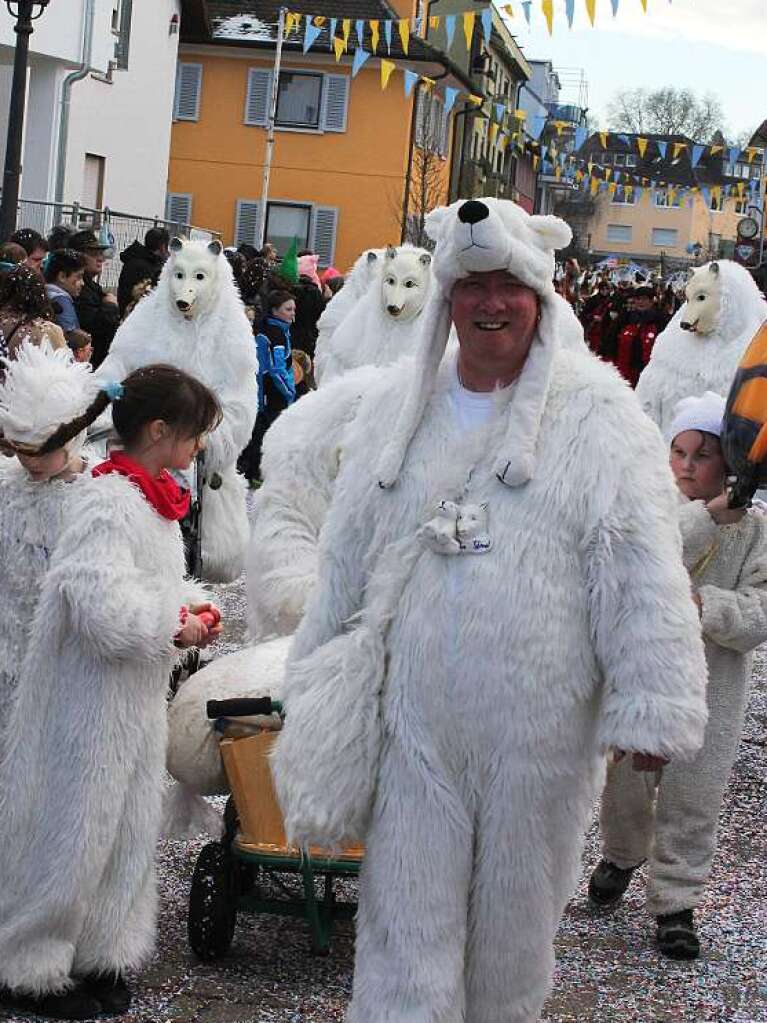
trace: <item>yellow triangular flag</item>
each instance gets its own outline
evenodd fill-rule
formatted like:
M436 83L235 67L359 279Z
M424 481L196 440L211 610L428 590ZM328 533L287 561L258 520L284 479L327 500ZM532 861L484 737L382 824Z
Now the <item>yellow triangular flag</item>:
M745 189L745 182L741 181L737 183L737 189L738 195L741 199L743 197Z
M587 165L587 167L589 175L591 175L593 170L594 165L593 161L589 161Z
M409 19L400 19L398 23L398 30L403 50L406 55L408 54L409 40Z
M515 119L520 120L526 120L527 116L527 112L522 109L515 109L513 115Z
M491 144L494 144L497 137L498 132L499 128L498 124L494 122L490 124L489 131L489 140Z
M539 163L540 159L538 155L533 155L533 167L534 171L537 170Z
M600 132L599 135L600 141L603 149L606 149L608 144L608 132Z
M625 195L628 201L630 202L633 196L634 189L634 185L625 185Z
M472 39L474 30L475 18L475 12L472 11L463 13L463 26L467 49L471 50Z
M648 139L644 138L637 138L637 147L641 156L644 160L645 155L648 145Z
M673 158L676 159L682 151L687 148L687 143L675 143L673 150Z
M380 38L379 27L379 20L370 20L371 38L371 47L374 54L376 53Z
M642 5L643 11L646 15L647 11L647 0L640 0L640 1Z
M333 39L333 45L336 61L338 63L346 48L344 40L340 37L334 36Z
M592 196L596 196L598 192L599 188L599 179L592 176L590 184L590 191Z
M394 62L382 58L380 67L381 73L381 86L382 90L385 90L388 84L390 77L396 66Z
M351 19L346 18L342 20L343 42L344 46L344 50L348 49L348 45L351 27Z
M439 28L440 24L440 15L429 15L429 27L435 30Z
M612 168L608 167L605 167L604 170L605 180L609 181L610 178L612 173Z
M323 27L327 20L327 16L315 16L313 19L313 24L318 27Z
M558 181L561 178L562 174L562 169L559 165L555 165L555 177Z
M511 3L507 3L501 8L507 16L513 18L514 14L513 9Z
M588 16L590 20L592 27L595 23L595 12L596 0L585 0L586 8Z
M499 144L501 151L505 151L510 142L510 138L506 135L502 135Z
M482 97L475 94L470 94L467 96L467 100L476 106L481 106L483 102Z
M712 145L710 151L710 155L716 155L724 150L724 146L720 145Z
M425 89L425 91L430 92L433 88L435 84L435 80L426 76L421 76L420 82L421 81Z
M745 151L746 151L748 162L749 164L753 162L756 154L756 149L751 147L747 147Z
M300 22L301 15L293 12L287 12L284 29L286 38L290 35L296 26L296 22Z
M617 184L614 182L610 182L608 185L608 194L611 199L614 196L617 189Z
M541 5L542 12L546 20L549 34L553 34L553 17L554 13L553 6L553 0L542 0Z

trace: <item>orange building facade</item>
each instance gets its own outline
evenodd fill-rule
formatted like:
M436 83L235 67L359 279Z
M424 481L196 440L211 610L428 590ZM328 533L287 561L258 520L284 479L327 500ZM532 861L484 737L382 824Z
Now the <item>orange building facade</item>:
M385 91L381 87L380 59L373 57L352 79L350 55L337 62L330 53L286 49L283 54L267 209L261 202L266 138L266 121L272 81L273 49L213 41L207 44L181 42L172 133L166 219L197 224L220 232L225 245L256 244L265 217L265 239L274 242L282 254L293 239L320 254L320 265L348 269L364 248L400 243L406 190L414 196L413 163L408 157L416 134L414 111L418 89L406 97L400 69L394 72ZM447 197L452 119L445 116L437 172ZM443 76L441 84L463 85L437 63L422 62L417 69L422 75ZM410 166L410 188L405 189Z

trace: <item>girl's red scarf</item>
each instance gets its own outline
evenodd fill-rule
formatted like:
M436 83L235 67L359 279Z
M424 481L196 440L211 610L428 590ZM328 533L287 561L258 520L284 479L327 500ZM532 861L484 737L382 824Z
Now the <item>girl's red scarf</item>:
M96 466L91 472L94 477L115 473L126 476L139 487L145 497L160 515L167 519L176 521L184 518L189 511L191 500L190 492L181 488L167 470L162 470L158 477L152 477L144 467L120 451L114 451L106 461Z

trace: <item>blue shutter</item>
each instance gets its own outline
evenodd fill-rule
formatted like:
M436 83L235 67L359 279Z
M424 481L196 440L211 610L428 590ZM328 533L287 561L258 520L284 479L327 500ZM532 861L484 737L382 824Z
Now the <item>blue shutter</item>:
M323 267L332 266L334 260L338 213L338 209L334 207L314 206L312 212L310 236L310 247L319 257L319 265Z
M191 225L192 212L192 195L187 193L168 193L166 197L165 210L165 221L179 229L185 228Z
M234 244L238 246L244 243L258 247L260 246L261 202L257 200L238 199L236 206L236 214Z
M272 72L265 69L249 68L244 120L245 124L265 127L267 124L272 86Z
M324 131L333 132L346 132L349 94L349 77L344 75L334 75L330 74L324 76L323 87L321 127Z
M199 117L202 71L202 64L180 63L177 66L176 85L174 101L174 120L198 121Z

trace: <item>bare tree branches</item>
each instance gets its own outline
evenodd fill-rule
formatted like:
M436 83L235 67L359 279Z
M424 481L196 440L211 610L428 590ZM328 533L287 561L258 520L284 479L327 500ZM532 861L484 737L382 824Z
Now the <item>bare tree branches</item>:
M720 102L715 95L708 93L699 98L690 90L669 86L650 91L641 88L617 91L608 107L608 130L641 134L684 135L697 141L709 142L715 133L722 130L724 117Z
M418 97L417 128L411 168L410 197L405 240L417 246L431 248L433 244L426 233L425 222L427 214L433 209L447 201L447 183L444 157L447 151L447 116L440 101L427 92L420 92Z

